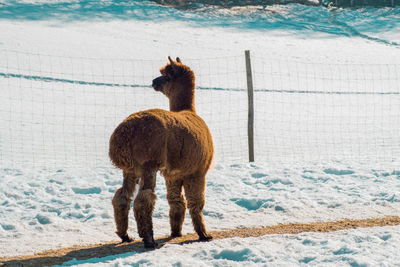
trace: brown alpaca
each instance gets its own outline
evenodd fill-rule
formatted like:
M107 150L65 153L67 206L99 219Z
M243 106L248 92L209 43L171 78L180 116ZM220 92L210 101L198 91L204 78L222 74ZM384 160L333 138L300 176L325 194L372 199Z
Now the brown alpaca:
M171 229L171 237L177 237L182 235L182 227L187 205L189 209L194 228L198 235L200 240L208 240L212 238L206 231L202 212L205 201L205 176L211 164L214 151L212 137L206 123L195 113L195 77L193 71L178 58L174 61L168 56L169 63L160 69L162 76L154 79L152 85L155 90L161 92L169 98L170 111L158 109L152 109L138 112L131 115L122 122L115 130L110 139L109 155L112 162L115 166L123 170L123 186L116 191L112 202L114 209L114 216L117 229L116 233L125 243L132 240L127 233L129 208L136 184L140 184L140 188L134 203L134 214L139 235L143 240L145 247L152 248L156 246L153 236L152 214L154 207L156 196L154 192L156 181L156 173L160 170L165 179L167 190L167 197L170 208L169 214ZM181 194L184 187L185 197Z

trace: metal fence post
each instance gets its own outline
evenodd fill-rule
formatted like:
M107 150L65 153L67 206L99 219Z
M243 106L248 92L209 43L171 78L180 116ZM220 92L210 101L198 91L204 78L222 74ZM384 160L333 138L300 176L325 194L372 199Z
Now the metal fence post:
M249 158L249 162L254 162L254 100L253 83L251 65L250 55L250 51L246 49L245 53L246 71L247 81L248 103L248 144Z

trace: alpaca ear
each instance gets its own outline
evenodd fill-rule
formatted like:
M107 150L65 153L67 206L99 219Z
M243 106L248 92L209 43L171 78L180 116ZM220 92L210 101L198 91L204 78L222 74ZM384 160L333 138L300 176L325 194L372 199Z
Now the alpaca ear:
M172 57L168 56L168 59L170 63L172 66L176 64L175 63L171 58Z
M173 61L170 56L168 56L168 60L169 60L171 66L174 73L175 74L179 73L180 69L177 65L176 62Z
M181 63L183 62L181 60L178 56L176 59L176 62Z

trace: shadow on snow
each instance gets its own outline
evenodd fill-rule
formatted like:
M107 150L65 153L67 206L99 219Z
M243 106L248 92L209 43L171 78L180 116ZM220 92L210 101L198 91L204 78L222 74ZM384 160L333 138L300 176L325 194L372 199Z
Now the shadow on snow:
M88 263L105 262L120 258L128 257L140 253L149 252L153 250L144 248L143 243L139 240L129 243L113 243L101 244L88 248L71 248L73 249L63 255L56 255L56 252L52 253L51 251L43 252L47 254L42 256L40 255L27 257L24 259L2 261L3 266L39 266L68 265ZM156 240L158 244L157 249L161 248L173 238L169 237L163 237ZM182 245L200 241L193 234L193 239L177 242L174 244ZM62 254L62 252L58 253Z

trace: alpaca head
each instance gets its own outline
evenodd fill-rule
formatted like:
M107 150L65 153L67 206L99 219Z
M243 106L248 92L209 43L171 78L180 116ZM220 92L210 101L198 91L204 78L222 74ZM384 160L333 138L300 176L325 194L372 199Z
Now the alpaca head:
M152 83L152 87L157 91L161 92L169 98L170 102L170 110L177 111L187 109L194 110L194 99L195 77L193 71L187 66L183 64L181 60L177 57L175 62L168 56L169 63L160 69L161 76L154 79Z

